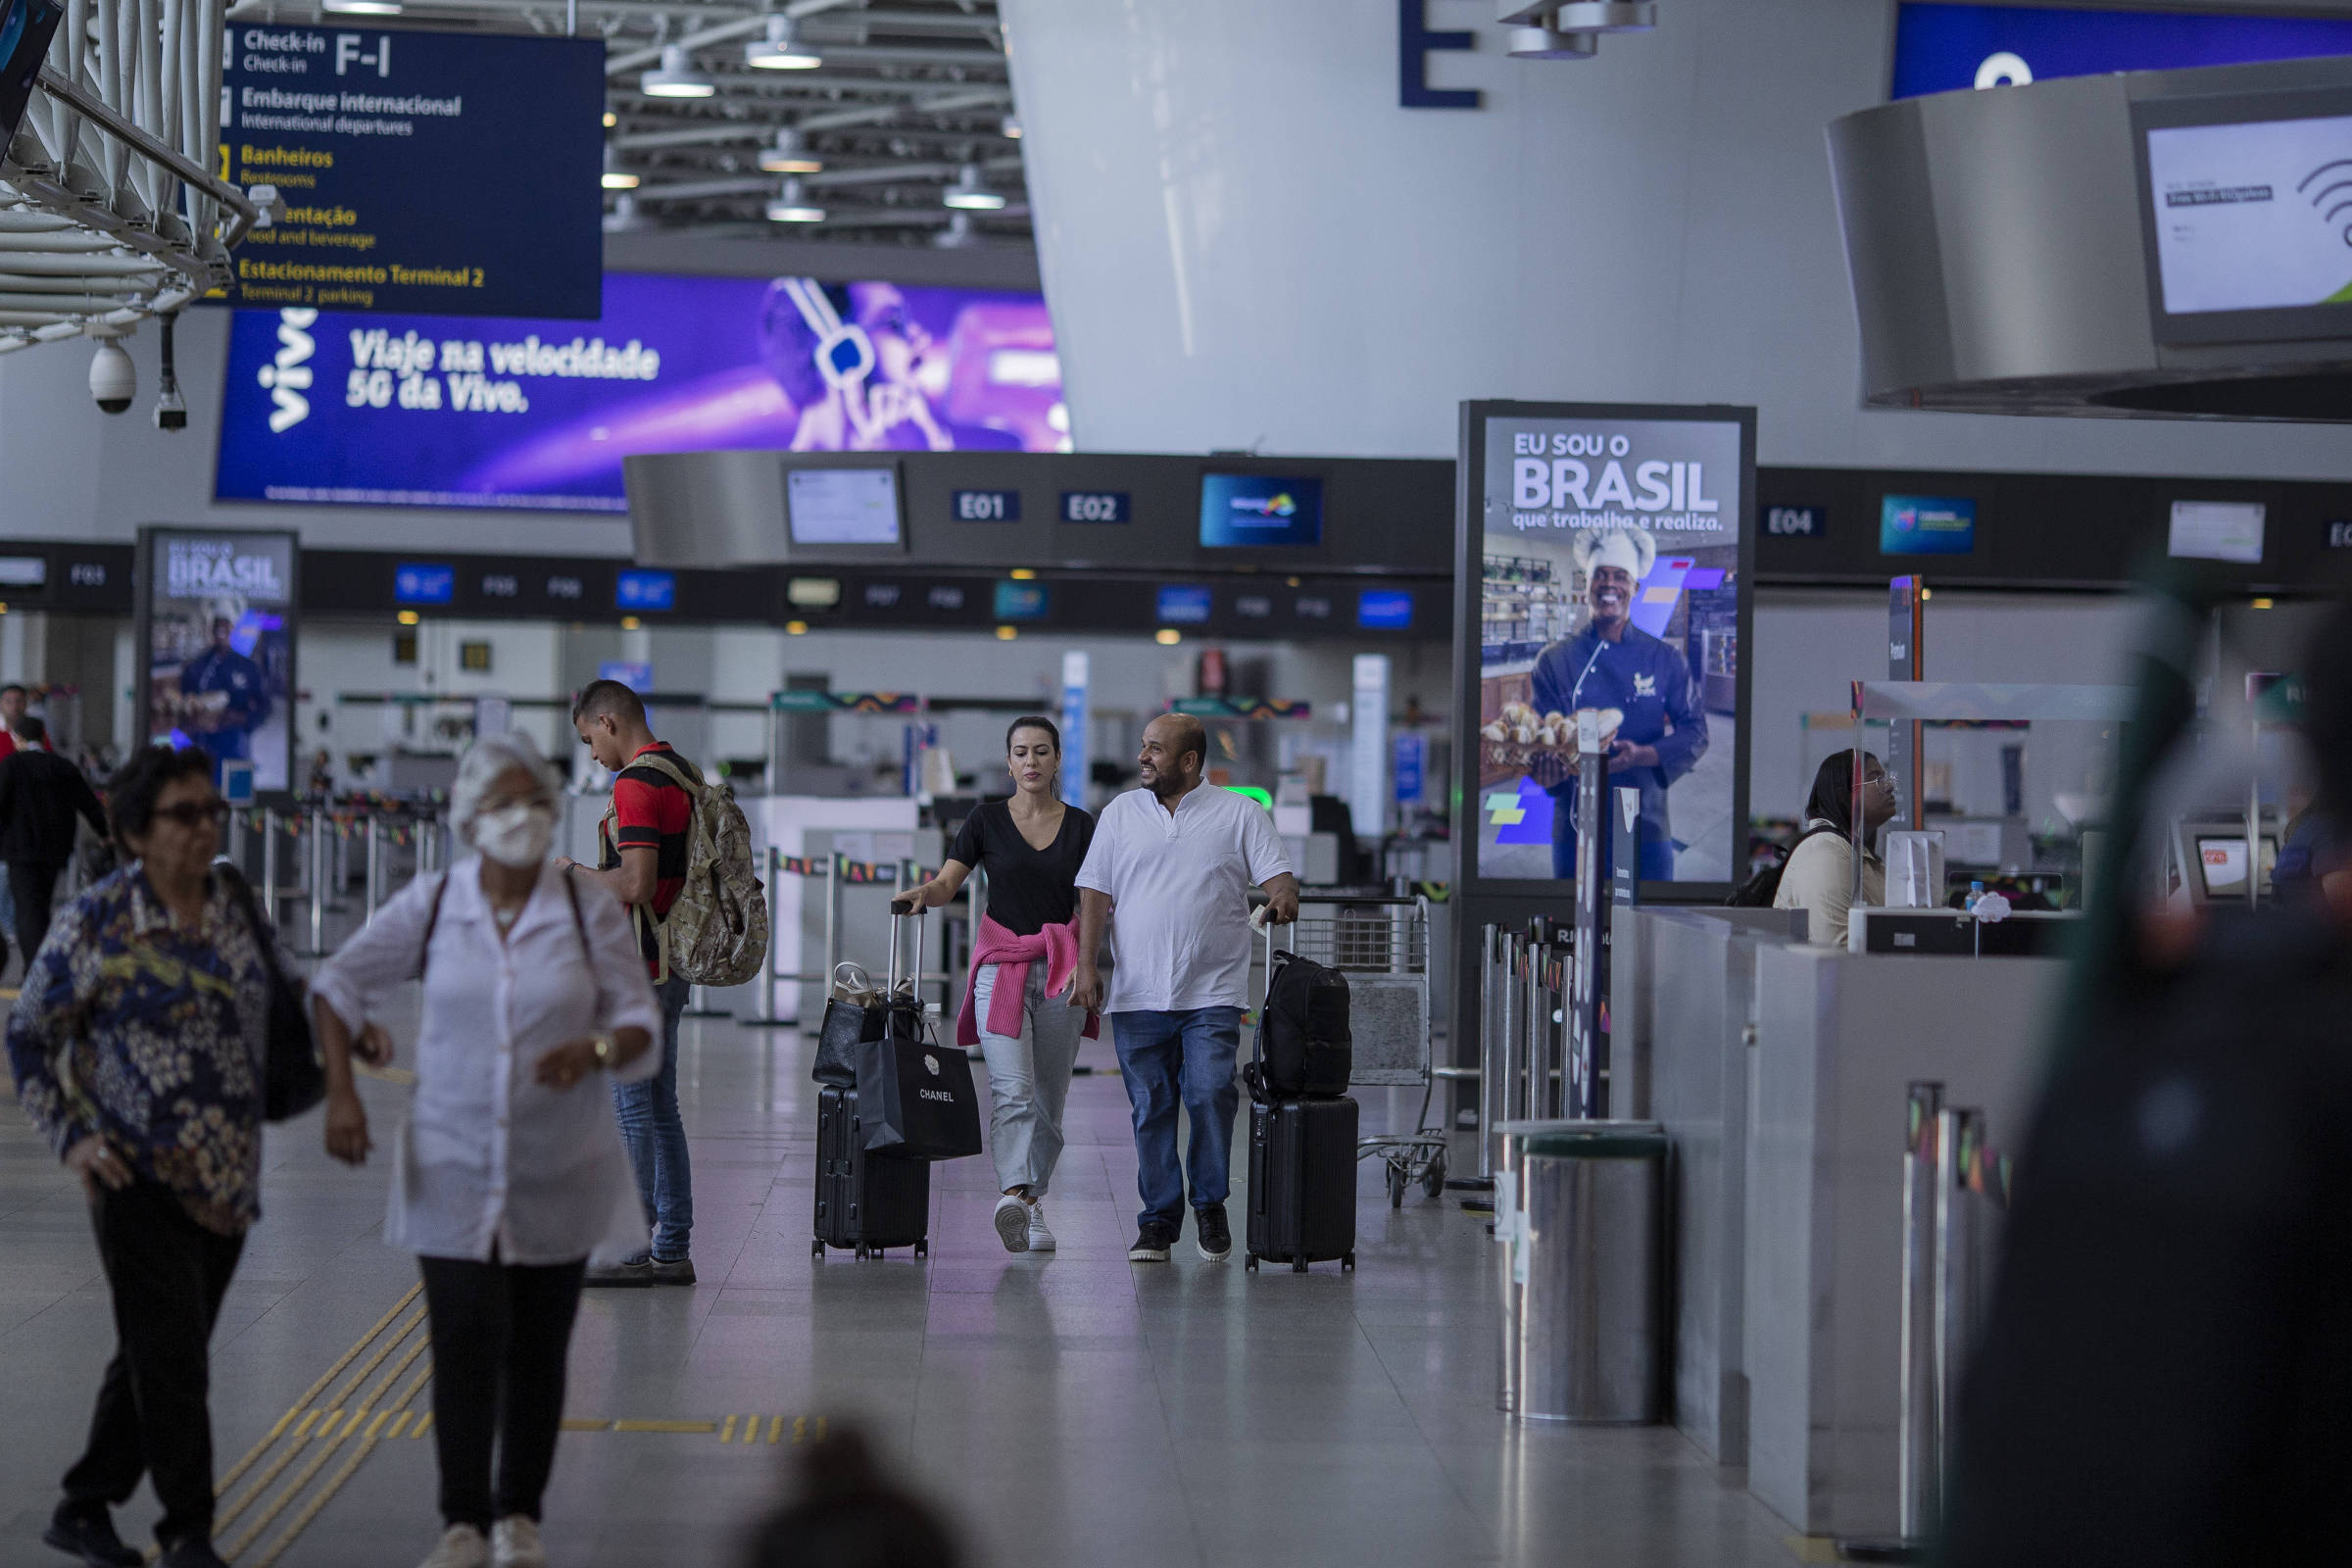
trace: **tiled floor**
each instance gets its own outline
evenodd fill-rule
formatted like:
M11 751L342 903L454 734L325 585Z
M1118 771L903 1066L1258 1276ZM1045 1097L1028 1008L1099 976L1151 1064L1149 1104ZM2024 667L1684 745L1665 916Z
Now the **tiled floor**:
M1089 1045L1070 1100L1069 1144L1049 1206L1060 1251L1008 1257L988 1223L995 1186L985 1158L937 1170L930 1259L809 1257L814 1092L797 1037L689 1021L681 1085L695 1159L699 1289L590 1294L572 1348L571 1418L718 1424L716 1430L567 1432L549 1502L547 1538L558 1567L728 1564L741 1524L769 1498L797 1436L854 1419L952 1511L985 1562L1002 1565L1462 1564L1787 1564L1786 1528L1672 1430L1515 1429L1493 1410L1494 1324L1490 1245L1477 1218L1415 1194L1392 1212L1369 1165L1359 1195L1359 1270L1262 1271L1201 1261L1187 1239L1171 1266L1132 1266L1123 1259L1136 1204L1126 1103L1105 1046ZM324 1159L315 1117L271 1135L266 1202L214 1346L214 1432L221 1471L260 1447L225 1498L251 1497L220 1533L238 1562L409 1568L436 1535L432 1447L397 1400L427 1367L406 1304L317 1397L304 1395L414 1284L413 1261L379 1245L385 1158L354 1173ZM11 1111L0 1131L0 1564L43 1561L37 1536L112 1343L106 1297L77 1194ZM260 1448L287 1407L318 1409L349 1403L336 1425L298 1420ZM368 1085L382 1146L405 1092ZM141 1540L155 1510L143 1493L122 1520ZM1386 1112L1385 1093L1366 1095L1367 1131Z

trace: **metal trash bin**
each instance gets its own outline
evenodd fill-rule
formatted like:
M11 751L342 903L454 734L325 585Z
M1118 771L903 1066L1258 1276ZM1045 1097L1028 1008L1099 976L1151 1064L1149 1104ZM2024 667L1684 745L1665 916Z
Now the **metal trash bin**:
M1502 1250L1502 1333L1499 1406L1525 1420L1632 1424L1657 1422L1663 1413L1663 1279L1666 1137L1654 1121L1548 1120L1504 1123L1496 1129L1501 1147L1495 1193L1495 1236Z

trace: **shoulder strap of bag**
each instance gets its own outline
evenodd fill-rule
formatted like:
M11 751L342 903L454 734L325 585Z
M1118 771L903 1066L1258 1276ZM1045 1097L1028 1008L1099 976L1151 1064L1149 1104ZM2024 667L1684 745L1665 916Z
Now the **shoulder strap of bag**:
M649 765L667 775L688 795L691 804L699 807L701 794L706 785L691 778L678 763L673 753L648 752L631 760L624 769L641 765Z
M450 872L444 871L432 895L420 944L415 975L419 981L423 979L431 942L436 931L443 901L448 888Z
M584 956L593 971L594 965L594 954L590 946L575 882L566 871L561 878L565 891L576 935Z
M273 985L283 988L287 982L278 964L273 942L267 933L252 889L240 870L230 863L217 862L214 868L246 921L259 951L264 965Z

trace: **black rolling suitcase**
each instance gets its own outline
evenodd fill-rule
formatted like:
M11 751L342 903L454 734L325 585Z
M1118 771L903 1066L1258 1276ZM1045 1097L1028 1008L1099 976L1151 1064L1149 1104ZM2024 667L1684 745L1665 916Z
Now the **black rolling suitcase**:
M930 1191L928 1162L868 1153L864 1149L857 1090L826 1086L819 1095L813 1254L820 1259L828 1247L854 1249L858 1258L881 1255L886 1248L912 1247L915 1256L927 1256L927 1226Z
M1338 1260L1345 1270L1354 1268L1355 1205L1358 1107L1352 1098L1339 1097L1251 1102L1249 1201L1246 1267L1254 1272L1260 1260L1291 1263L1295 1271L1304 1272L1310 1262Z
M820 1088L812 1252L820 1260L828 1247L854 1249L858 1259L882 1255L888 1248L911 1248L917 1257L926 1256L931 1169L927 1161L871 1152L865 1148L868 1134L857 1087L828 1082ZM910 980L902 987L898 918L892 917L889 972L881 1000L868 1008L871 1023L853 1053L868 1052L894 1027L906 1026L895 1013L913 1008L914 1029L921 1029L919 987ZM920 974L920 918L917 914L914 973Z

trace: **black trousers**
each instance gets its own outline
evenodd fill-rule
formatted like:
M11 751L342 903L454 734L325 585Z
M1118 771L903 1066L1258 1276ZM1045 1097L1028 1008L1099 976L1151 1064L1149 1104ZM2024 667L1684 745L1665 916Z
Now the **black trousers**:
M83 1513L128 1501L144 1472L166 1509L156 1531L159 1542L210 1538L214 1513L213 1460L209 1413L209 1338L243 1247L243 1237L224 1237L199 1226L165 1186L141 1178L120 1192L101 1188L91 1206L101 1259L110 1287L119 1346L101 1384L85 1452L64 1477L66 1509Z
M538 1521L561 1426L569 1340L582 1288L584 1262L532 1266L423 1256L419 1260L431 1323L434 1427L441 1480L440 1508L446 1524L470 1524L487 1532L495 1519L520 1514ZM497 1454L496 1486L491 1485L494 1443Z
M15 934L27 967L45 936L51 920L55 888L64 868L61 863L7 861L7 872L15 912Z

